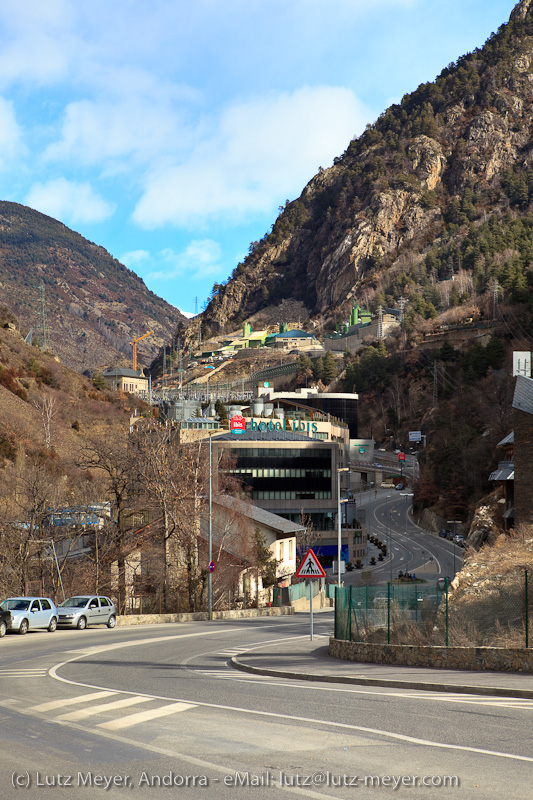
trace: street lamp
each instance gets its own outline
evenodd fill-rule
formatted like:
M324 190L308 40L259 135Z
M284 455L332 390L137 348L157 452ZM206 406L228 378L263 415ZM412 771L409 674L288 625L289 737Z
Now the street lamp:
M338 586L341 587L341 539L342 535L341 524L341 508L340 485L340 472L349 472L349 468L345 467L346 468L337 468L338 505L338 546L337 551L338 559L337 563L338 575Z
M209 437L209 513L208 536L208 565L211 565L212 557L212 434ZM208 620L213 621L213 608L212 585L212 573L210 567L208 570Z
M407 548L408 532L407 530L408 526L408 517L409 507L407 507L405 514L405 527L404 542L404 546L406 565L406 572L408 572L407 566L408 564L408 546ZM401 492L401 497L413 497L415 493L405 493Z

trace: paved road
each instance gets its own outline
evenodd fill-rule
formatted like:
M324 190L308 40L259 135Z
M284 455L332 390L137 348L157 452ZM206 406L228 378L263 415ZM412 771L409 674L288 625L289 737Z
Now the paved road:
M356 501L359 507L365 510L366 523L369 534L374 534L387 544L388 552L386 560L372 567L365 564L365 569L371 569L373 582L378 583L396 580L400 571L413 573L431 582L441 576L451 578L461 569L464 550L453 543L423 529L414 522L410 513L412 500L408 493L380 489L375 492L370 491L357 496ZM346 584L357 584L360 580L359 573L355 571L344 575L343 579ZM376 555L378 551L373 552L371 545L368 553Z
M110 798L188 795L223 798L287 798L287 793L316 798L385 797L397 785L395 795L424 798L436 792L434 787L413 787L414 776L442 783L445 776L459 780L459 786L438 788L448 796L492 800L506 793L516 800L530 797L532 700L447 694L419 690L320 683L239 672L232 667L231 659L249 660L262 654L273 663L305 668L309 662L307 615L239 621L29 634L25 637L7 636L0 643L0 798L10 800L16 796L85 798L97 791ZM333 627L332 614L319 614L314 621L318 647L323 647ZM362 666L342 663L342 669L358 672ZM29 777L30 787L13 788L12 781L25 784ZM183 787L186 776L197 785ZM104 780L114 781L106 791Z

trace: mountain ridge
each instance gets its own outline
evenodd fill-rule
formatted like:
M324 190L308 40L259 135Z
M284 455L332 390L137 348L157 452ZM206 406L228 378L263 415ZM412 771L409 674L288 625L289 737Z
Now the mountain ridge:
M380 303L395 304L406 294L412 316L421 315L419 296L439 314L450 307L431 298L432 290L418 274L430 255L446 245L457 262L446 269L426 269L430 281L439 284L465 271L471 277L480 266L468 263L461 252L469 236L488 218L504 219L505 215L525 220L533 194L533 172L523 187L523 172L532 172L533 133L530 128L533 108L533 24L531 0L522 0L513 10L508 21L479 48L448 65L433 82L423 84L388 109L325 170L319 170L295 200L287 202L268 233L258 242L252 242L247 258L237 266L226 283L217 284L202 318L202 328L217 333L285 298L301 299L312 314L332 324L340 319L356 297L375 310ZM508 277L494 261L509 260L502 250L485 259L482 278L471 292L462 292L458 302L469 302L473 294L485 294L494 278L509 284ZM521 274L527 283L529 271L524 263Z
M32 330L32 337L43 346L48 338L48 347L66 365L79 371L104 369L118 362L131 363L131 342L133 338L149 331L154 332L138 344L139 360L148 365L172 335L177 324L186 324L186 319L180 311L148 290L141 278L110 255L104 248L89 241L57 220L23 205L0 200L0 287L3 297L2 302L16 318L24 336ZM43 317L47 324L47 333L43 329Z

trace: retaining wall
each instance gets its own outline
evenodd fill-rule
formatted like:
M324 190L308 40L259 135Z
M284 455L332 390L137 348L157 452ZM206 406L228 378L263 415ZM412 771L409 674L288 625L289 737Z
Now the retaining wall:
M357 662L402 665L446 669L508 671L533 673L533 649L478 647L450 647L379 644L370 644L330 638L329 654L334 657Z
M202 621L208 621L208 616L207 612L195 612L197 613L155 614L122 615L117 617L117 626L121 626L185 622ZM224 619L235 619L290 615L295 611L290 607L274 607L276 608L252 609L245 609L213 612L213 619L217 620Z

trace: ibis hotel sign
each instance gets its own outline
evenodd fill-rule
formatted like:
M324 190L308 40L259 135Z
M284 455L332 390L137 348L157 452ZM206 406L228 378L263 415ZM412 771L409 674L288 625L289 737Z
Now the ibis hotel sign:
M273 420L264 421L266 420L257 421L252 418L250 420L250 430L262 432L285 431L289 431L310 435L318 431L318 427L317 423L300 420L292 420L286 419L273 421ZM246 428L246 419L240 415L236 415L230 419L230 429L232 433L241 434Z
M230 423L230 429L232 433L237 434L242 434L246 429L246 421L244 417L240 415L236 415L231 418Z

